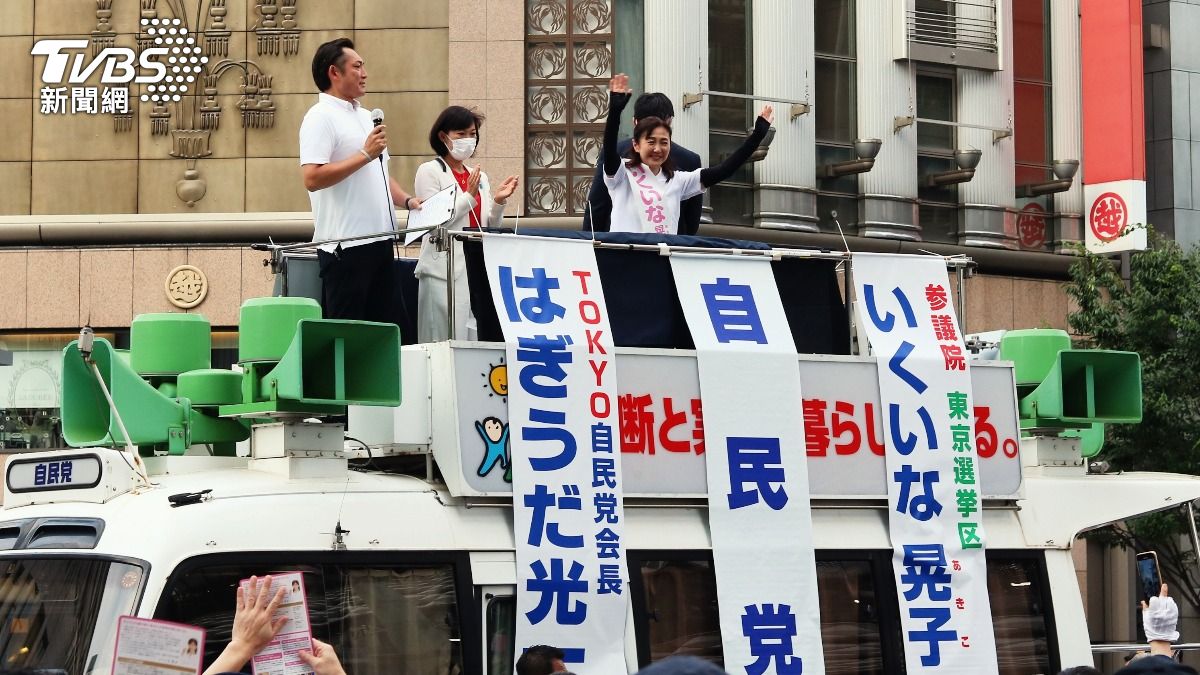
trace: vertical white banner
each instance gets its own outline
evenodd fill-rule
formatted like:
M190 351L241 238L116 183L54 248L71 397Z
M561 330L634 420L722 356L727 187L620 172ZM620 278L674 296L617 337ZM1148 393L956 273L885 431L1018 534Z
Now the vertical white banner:
M709 513L725 668L729 673L755 675L765 673L821 675L824 671L803 420L797 412L802 401L798 358L768 259L672 255L674 281L696 347L704 422Z
M907 672L976 675L999 672L987 586L981 494L978 486L969 356L960 333L944 259L936 257L854 253L852 261L860 334L868 339L876 357L885 430L885 457L894 570L899 598Z
M592 244L587 241L504 235L483 235L484 254L493 297L506 342L508 370L508 396L517 573L516 654L533 645L545 644L563 648L569 669L581 675L604 675L627 672L624 650L628 579L623 532L622 487L616 417L616 380L611 331Z

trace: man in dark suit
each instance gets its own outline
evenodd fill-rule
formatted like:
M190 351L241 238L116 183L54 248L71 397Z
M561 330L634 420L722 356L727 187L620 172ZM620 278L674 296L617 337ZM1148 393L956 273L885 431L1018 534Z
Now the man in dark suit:
M612 203L602 175L602 165L598 162L588 197L589 205L585 212L583 223L583 231L609 232ZM667 95L657 92L648 92L639 96L634 103L634 126L641 118L658 117L671 124L674 114L673 106ZM683 235L696 235L699 226L703 204L703 194L681 202L677 233ZM702 168L700 155L672 141L670 155L679 171L691 171ZM619 141L617 148L618 154L624 157L633 144L631 138Z

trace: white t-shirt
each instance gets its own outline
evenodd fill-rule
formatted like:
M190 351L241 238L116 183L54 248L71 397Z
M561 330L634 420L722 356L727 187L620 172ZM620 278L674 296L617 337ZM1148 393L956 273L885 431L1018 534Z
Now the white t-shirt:
M610 227L610 232L637 232L654 233L653 229L647 229L644 221L645 211L649 207L631 184L628 170L623 159L614 177L604 174L604 180L609 192L612 204ZM699 169L692 171L676 171L671 179L667 181L665 172L661 171L656 175L646 169L643 182L661 195L662 223L666 234L677 234L680 202L703 193Z
M315 225L314 241L328 240L395 231L395 213L390 194L387 166L388 154L385 149L382 162L373 161L360 168L335 185L309 193ZM356 101L350 102L321 92L316 104L306 113L299 132L300 164L326 164L343 160L358 155L374 125L369 112ZM382 238L358 240L341 244L345 248L382 240ZM335 244L320 247L328 252L336 248Z

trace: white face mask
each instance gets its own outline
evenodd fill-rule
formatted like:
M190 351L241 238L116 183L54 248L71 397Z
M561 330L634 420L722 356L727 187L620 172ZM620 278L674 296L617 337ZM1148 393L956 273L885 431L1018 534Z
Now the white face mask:
M465 138L453 139L449 154L455 159L459 161L464 161L472 156L476 148L477 142L476 138L471 137Z

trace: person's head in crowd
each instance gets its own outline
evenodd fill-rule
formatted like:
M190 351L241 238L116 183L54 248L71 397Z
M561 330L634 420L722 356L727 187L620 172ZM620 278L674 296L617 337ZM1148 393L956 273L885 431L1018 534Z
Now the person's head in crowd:
M652 664L638 671L637 675L728 675L726 671L711 662L695 656L672 656Z
M655 116L640 118L633 129L633 143L627 155L627 165L630 169L643 164L654 173L664 172L668 180L673 177L675 166L670 156L672 132L670 125L662 118Z
M452 105L442 111L433 124L429 134L429 145L437 156L446 159L448 155L458 162L464 162L474 154L480 137L480 129L485 117L475 111L462 106Z
M1103 675L1099 670L1091 666L1076 666L1074 667L1067 668L1060 671L1059 675Z
M669 97L660 92L646 92L638 96L634 103L633 116L633 124L637 124L639 120L651 117L657 117L668 125L672 124L674 113L673 105Z
M348 101L359 99L365 94L367 75L362 57L355 51L354 43L348 38L339 38L327 42L319 46L314 54L312 65L312 73L315 84L320 91Z
M516 675L548 675L555 673L565 672L564 654L561 649L547 645L534 645L525 650L516 663Z

